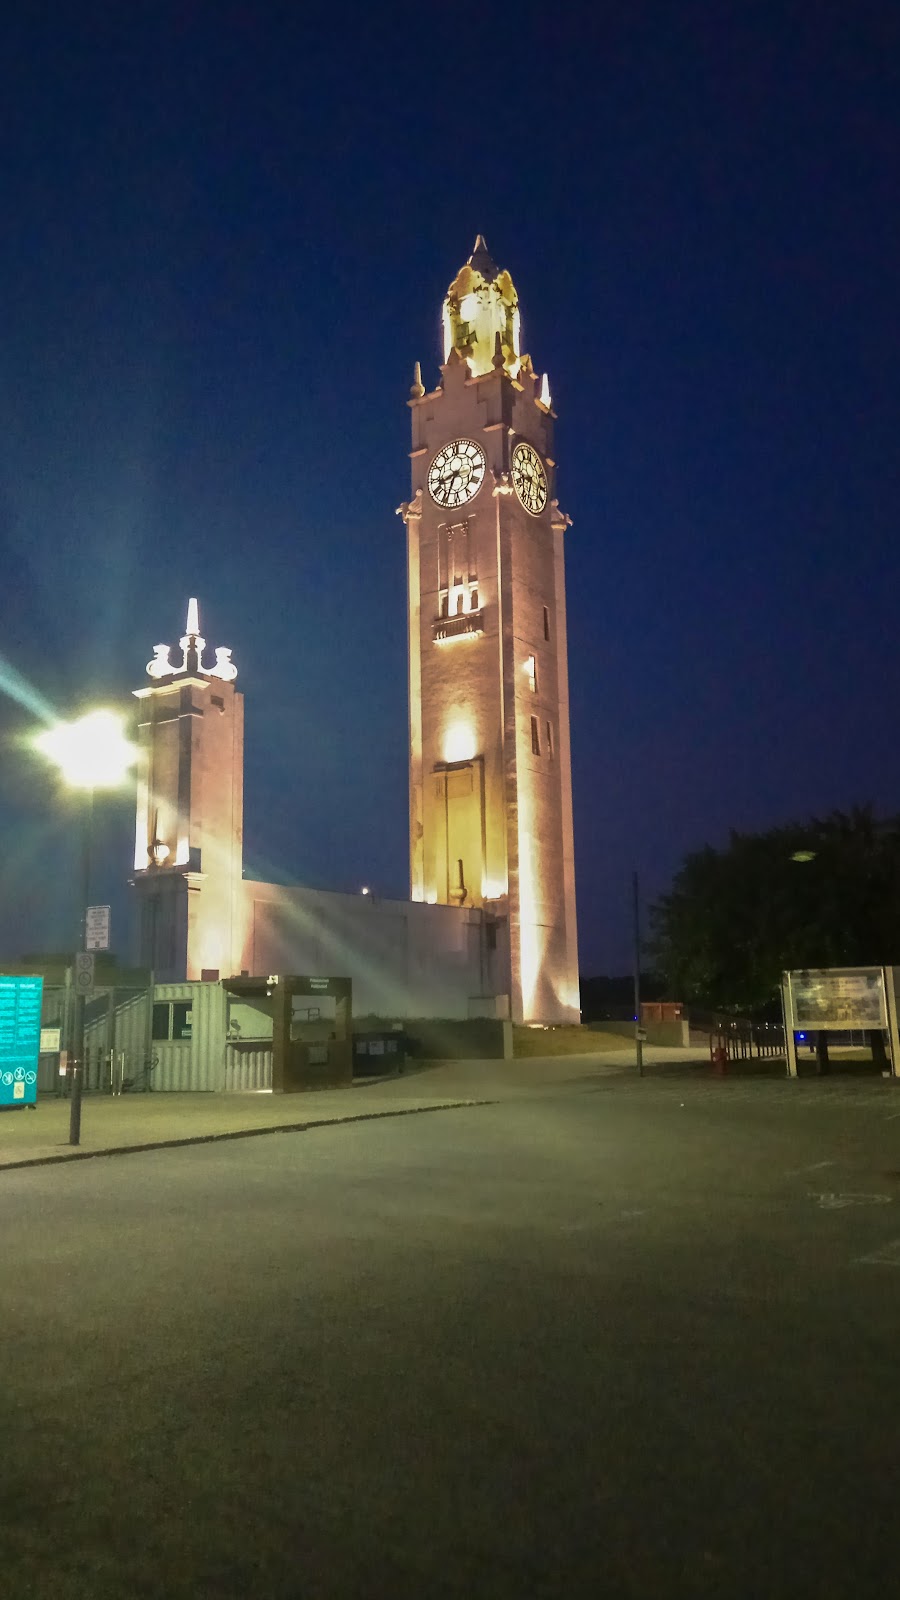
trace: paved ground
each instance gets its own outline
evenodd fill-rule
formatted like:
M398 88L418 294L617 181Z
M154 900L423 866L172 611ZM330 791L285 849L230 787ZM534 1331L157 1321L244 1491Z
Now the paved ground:
M894 1592L899 1548L897 1441L900 1301L900 1090L883 1082L633 1080L578 1073L570 1083L533 1081L497 1104L1 1174L0 1590L5 1600L130 1597L486 1596L680 1596L841 1597Z
M572 1084L600 1073L619 1073L632 1067L633 1051L618 1050L591 1056L449 1063L377 1082L359 1081L351 1089L284 1096L258 1092L242 1094L178 1093L127 1094L119 1097L92 1095L84 1097L80 1146L69 1146L69 1101L42 1096L35 1109L15 1109L0 1113L0 1168L25 1162L78 1158L80 1154L227 1136L242 1132L433 1108L436 1103L459 1104L550 1090L555 1084ZM657 1064L685 1064L684 1050L654 1048L648 1058Z

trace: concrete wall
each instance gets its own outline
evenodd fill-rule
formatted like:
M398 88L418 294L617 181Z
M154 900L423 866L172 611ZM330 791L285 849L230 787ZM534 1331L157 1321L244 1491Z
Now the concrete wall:
M477 909L434 905L245 881L244 885L247 934L240 968L249 974L288 973L347 976L352 980L354 1016L375 1015L402 1019L426 1016L465 1019L472 1015L472 1001L495 994L507 962L505 924L486 925L484 914Z

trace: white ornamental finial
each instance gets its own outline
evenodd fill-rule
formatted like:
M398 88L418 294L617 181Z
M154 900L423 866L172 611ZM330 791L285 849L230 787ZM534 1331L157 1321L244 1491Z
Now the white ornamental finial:
M196 677L217 678L224 682L231 682L237 677L237 670L231 659L231 648L220 646L215 648L215 663L210 667L203 666L203 658L206 642L199 632L199 610L197 598L191 598L188 603L185 635L179 640L183 655L181 663L175 666L170 659L170 647L163 644L154 646L155 654L153 660L147 664L147 675L156 680L185 674Z
M237 676L237 670L231 659L232 650L228 647L215 647L215 665L208 669L203 669L206 674L211 677L216 677L224 681L232 681Z
M170 646L163 644L157 644L154 648L155 654L153 660L148 663L146 667L147 674L153 678L159 679L173 674L175 670L170 660Z

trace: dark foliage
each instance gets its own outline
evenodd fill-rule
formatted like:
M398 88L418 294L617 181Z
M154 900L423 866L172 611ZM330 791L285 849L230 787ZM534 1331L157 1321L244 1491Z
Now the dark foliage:
M651 910L651 954L669 993L683 1000L725 1010L751 1012L770 1005L784 969L900 963L900 817L878 822L866 808L756 834L733 834L726 850L705 849L687 856L669 891Z

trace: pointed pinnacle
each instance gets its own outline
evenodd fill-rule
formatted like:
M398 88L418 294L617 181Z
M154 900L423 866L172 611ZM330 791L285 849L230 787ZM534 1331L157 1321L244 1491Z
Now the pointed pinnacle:
M417 360L414 367L414 380L410 390L411 397L420 398L425 394L425 388L422 382L421 365Z
M478 234L470 259L468 265L481 274L486 281L491 282L497 277L499 270L492 258L482 234Z
M186 635L194 637L199 636L199 623L198 602L196 598L191 598L188 603L187 619L186 626Z

